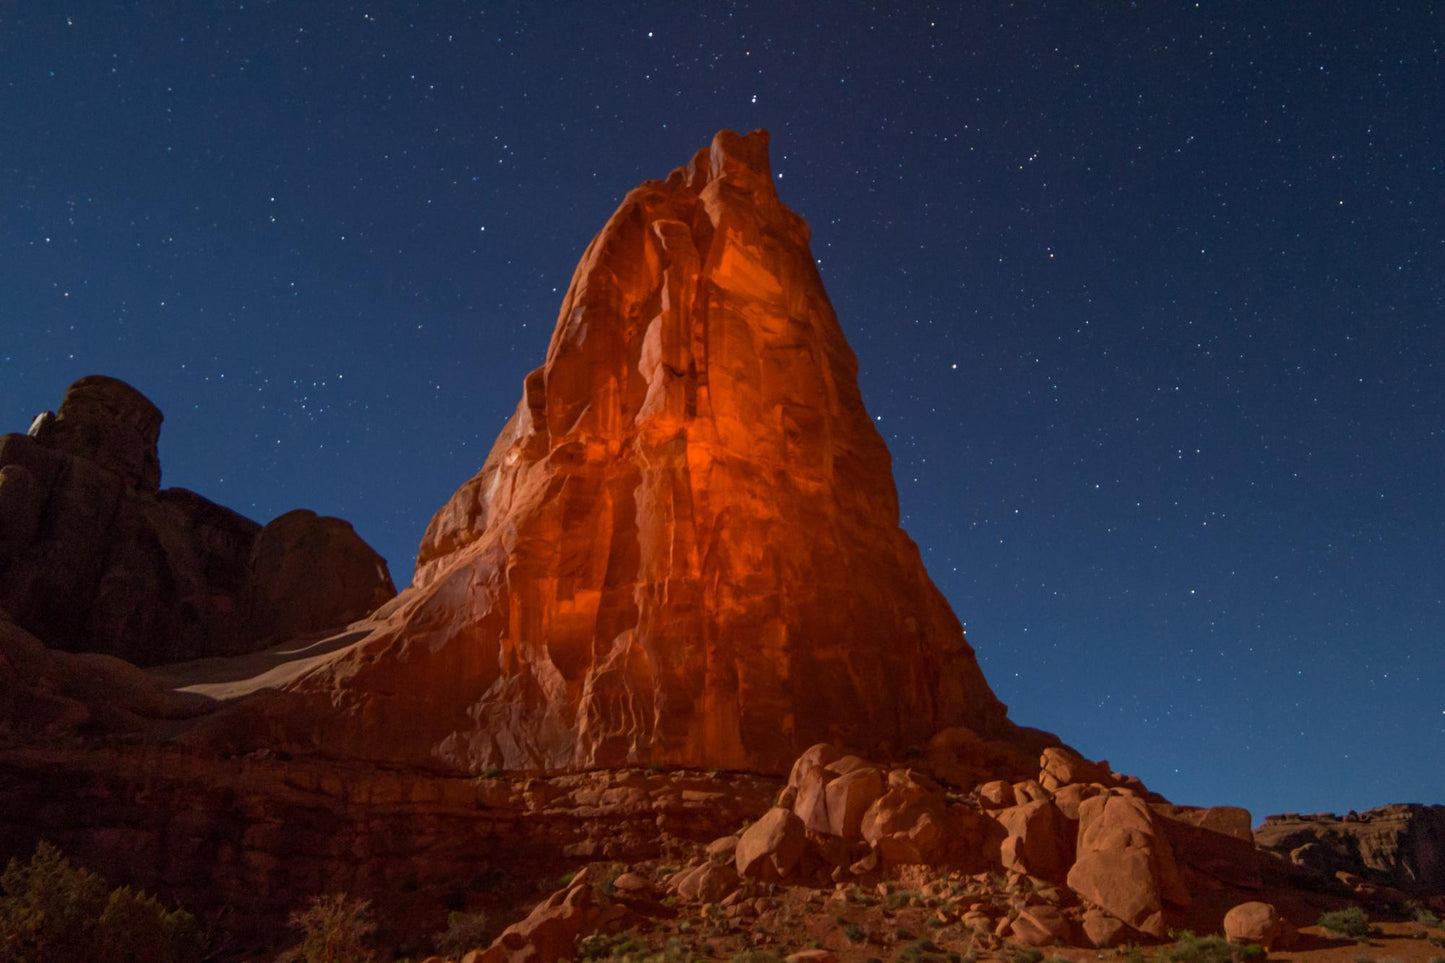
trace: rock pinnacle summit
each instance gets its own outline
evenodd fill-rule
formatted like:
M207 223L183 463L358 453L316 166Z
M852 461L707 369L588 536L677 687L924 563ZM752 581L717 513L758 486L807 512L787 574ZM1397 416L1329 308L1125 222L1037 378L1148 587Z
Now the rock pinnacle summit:
M413 585L372 617L364 637L244 710L250 736L293 750L477 771L486 767L555 771L649 763L784 772L803 747L830 739L889 756L953 726L1005 741L1018 733L983 677L957 618L924 569L917 547L901 528L889 452L862 404L856 364L816 270L807 223L779 201L769 167L767 133L722 131L685 166L631 191L583 254L560 309L545 361L524 378L521 400L480 470L435 514L422 540Z

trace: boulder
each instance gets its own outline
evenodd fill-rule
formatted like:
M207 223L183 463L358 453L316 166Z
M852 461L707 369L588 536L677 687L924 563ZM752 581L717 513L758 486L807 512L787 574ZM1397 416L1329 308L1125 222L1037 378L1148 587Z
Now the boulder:
M1057 736L1037 730L1019 728L1006 740L988 738L967 727L951 726L936 733L928 741L923 758L923 768L936 779L966 792L981 782L1006 777L1012 780L1030 777L1036 772L1037 746L1044 743L1057 743Z
M1254 840L1251 815L1247 809L1235 806L1219 806L1209 807L1181 806L1156 801L1151 803L1152 808L1158 813L1174 820L1212 832L1227 835L1253 845Z
M689 902L708 903L718 903L738 886L739 876L733 864L708 861L699 866L680 872L669 880L669 887L682 899Z
M791 809L802 821L808 831L814 834L836 836L849 843L860 838L861 819L868 808L883 792L884 776L880 768L853 754L841 755L840 750L829 744L818 744L805 751L793 765L788 784L778 803Z
M798 863L806 847L806 831L802 821L792 812L781 807L773 807L743 832L737 844L734 855L734 864L739 875L769 881L777 881L787 877Z
M1074 827L1050 800L1036 800L997 811L992 814L1004 830L1005 839L1001 846L1001 862L1004 869L1062 883L1073 861Z
M1056 906L1045 904L1026 905L1020 909L1009 928L1008 935L1012 941L1026 947L1045 947L1067 942L1070 929L1069 921Z
M1155 803L1151 805L1165 831L1177 862L1218 881L1240 889L1259 889L1263 883L1259 854L1250 836L1248 811L1235 807L1217 807L1213 809L1186 808Z
M1054 802L1066 819L1076 822L1079 818L1079 807L1083 800L1100 794L1105 791L1105 787L1098 784L1072 783L1060 787L1052 793Z
M1081 803L1076 862L1067 874L1067 884L1078 894L1129 925L1152 936L1162 937L1166 934L1165 905L1187 906L1191 900L1174 860L1165 830L1141 796L1111 793L1086 799Z
M1224 933L1229 942L1242 945L1255 944L1262 946L1265 950L1288 949L1293 942L1293 929L1271 904L1260 901L1250 901L1235 906L1226 913L1223 920Z
M476 956L478 963L554 963L558 960L572 958L578 938L590 929L600 913L592 898L592 888L583 874L583 879L574 880L570 887L558 891L537 906L522 920L507 927L488 948Z
M863 818L871 806L884 792L884 775L879 768L872 766L854 768L828 783L823 790L827 813L827 832L850 842L861 838Z
M863 838L888 864L939 864L948 861L953 840L949 831L950 824L944 792L927 777L910 770L892 770L888 776L888 788L868 809L862 818L860 830Z
M1003 780L992 780L979 787L979 801L981 806L986 809L1001 809L1017 805L1018 799L1013 786L1010 782Z
M1077 783L1090 783L1112 786L1114 782L1108 762L1091 762L1075 751L1065 746L1050 746L1043 750L1040 757L1038 782L1047 790L1055 791L1064 786Z
M814 744L801 752L790 768L788 786L792 788L800 788L808 775L842 758L844 754L842 749L833 743L824 742Z
M1120 919L1096 907L1086 909L1081 919L1081 928L1088 945L1100 949L1116 947L1131 940L1132 929Z

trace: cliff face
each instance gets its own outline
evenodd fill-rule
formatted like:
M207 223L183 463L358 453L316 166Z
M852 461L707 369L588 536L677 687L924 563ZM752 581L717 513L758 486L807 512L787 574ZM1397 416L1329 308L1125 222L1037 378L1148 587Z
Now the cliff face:
M57 412L39 415L27 435L0 434L0 608L51 648L110 654L142 666L248 651L291 635L336 627L363 616L396 594L384 562L345 522L302 511L288 513L265 527L185 489L161 489L157 444L163 415L142 393L114 378L90 375L69 387Z
M423 539L413 586L379 614L370 638L251 710L250 722L289 747L400 761L426 759L470 771L489 766L560 769L649 762L779 771L812 742L834 738L888 755L955 725L996 737L1013 732L951 610L926 574L915 545L901 529L889 455L862 404L852 355L815 269L806 223L779 202L769 170L766 134L724 131L684 167L632 191L586 250L564 300L544 364L525 378L521 401L480 471L435 515ZM314 725L321 706L332 722Z
M1346 872L1407 891L1445 892L1445 805L1393 804L1342 817L1325 813L1309 815L1290 814L1271 816L1254 832L1259 845L1290 856L1297 865L1330 873Z

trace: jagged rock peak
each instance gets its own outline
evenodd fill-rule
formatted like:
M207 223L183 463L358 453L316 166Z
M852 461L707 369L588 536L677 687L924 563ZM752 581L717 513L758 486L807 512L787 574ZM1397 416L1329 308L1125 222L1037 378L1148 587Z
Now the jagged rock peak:
M586 250L565 295L544 364L524 378L521 401L480 469L435 515L422 541L412 587L378 614L372 636L271 699L265 713L286 748L413 762L426 758L460 768L567 769L645 762L782 771L806 745L834 738L891 756L951 725L999 738L1014 732L979 669L958 621L925 572L916 547L901 529L890 458L857 390L857 366L818 276L805 223L778 200L767 160L767 134L723 131L684 168L632 190Z

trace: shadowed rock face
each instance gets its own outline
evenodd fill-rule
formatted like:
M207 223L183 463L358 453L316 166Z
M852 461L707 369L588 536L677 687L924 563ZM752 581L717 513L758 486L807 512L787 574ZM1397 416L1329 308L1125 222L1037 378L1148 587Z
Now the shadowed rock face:
M915 545L901 529L889 455L860 398L856 365L817 274L806 222L780 204L769 169L767 134L724 131L685 167L632 191L586 250L564 300L544 364L525 378L521 401L481 469L433 518L422 541L413 586L379 613L370 639L237 717L214 719L213 738L235 738L237 726L290 748L479 770L486 766L563 769L645 762L783 771L804 745L835 738L888 756L951 725L994 736L1013 733L949 606L928 578Z
M299 511L284 515L265 527L185 489L161 489L157 444L162 418L160 411L134 388L113 378L90 375L69 387L57 412L37 416L28 435L0 434L0 608L51 648L112 654L142 666L248 651L283 637L337 627L369 613L395 593L384 563L345 522Z

